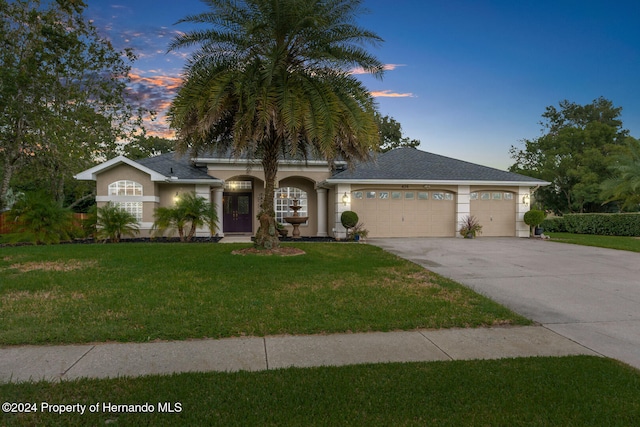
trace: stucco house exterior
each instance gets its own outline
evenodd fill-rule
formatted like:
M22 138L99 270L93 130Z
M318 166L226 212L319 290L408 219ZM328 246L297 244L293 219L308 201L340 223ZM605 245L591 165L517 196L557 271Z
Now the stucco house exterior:
M343 162L337 162L333 171L327 161L313 158L301 159L281 158L279 165L276 186L275 206L277 219L284 224L283 218L292 214L289 207L296 198L303 207L299 213L310 218L300 228L301 236L311 236L345 238L345 231L340 222L342 211L355 210L371 237L460 237L457 231L460 221L467 215L475 215L483 226L482 236L528 236L529 228L523 221L523 214L529 210L529 196L532 189L550 183L536 179L410 148L399 148L377 155L373 162L361 163L349 170ZM112 201L135 215L139 222L142 236L150 236L155 208L172 205L181 194L193 191L216 205L219 221L217 235L240 234L254 235L259 225L256 216L264 194L265 183L259 160L237 159L227 154L208 154L193 158L170 153L135 161L121 155L76 175L75 179L95 181L98 207ZM209 236L209 230L198 230L198 236Z

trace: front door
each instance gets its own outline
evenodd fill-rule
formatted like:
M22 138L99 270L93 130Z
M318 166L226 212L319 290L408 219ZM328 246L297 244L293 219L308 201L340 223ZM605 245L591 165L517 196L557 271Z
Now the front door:
M224 204L223 223L223 232L252 232L252 193L224 193L223 206Z

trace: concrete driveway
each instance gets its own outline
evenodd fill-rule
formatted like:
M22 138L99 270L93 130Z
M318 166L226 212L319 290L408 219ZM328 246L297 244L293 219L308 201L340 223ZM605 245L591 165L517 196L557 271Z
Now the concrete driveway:
M640 369L640 254L630 252L580 246L533 239L505 238L480 238L474 239L422 238L368 239L370 243L425 267L430 270L459 282L564 336L606 356L620 360Z

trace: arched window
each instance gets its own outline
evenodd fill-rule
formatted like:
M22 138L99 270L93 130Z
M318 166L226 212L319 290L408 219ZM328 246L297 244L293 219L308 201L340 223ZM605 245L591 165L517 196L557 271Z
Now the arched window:
M110 201L116 206L132 214L138 222L142 222L143 212L143 202L141 201L143 194L143 189L142 185L134 181L126 180L122 180L111 183L108 187L108 196L121 196L116 200Z
M143 196L143 189L142 185L134 181L125 180L122 180L111 183L108 188L108 194L111 196Z
M294 212L288 207L293 204L294 199L298 199L298 205L303 207L298 212L299 216L308 216L308 205L307 192L295 187L284 187L276 189L275 193L274 205L276 216L276 220L281 223L286 224L283 217L292 216Z

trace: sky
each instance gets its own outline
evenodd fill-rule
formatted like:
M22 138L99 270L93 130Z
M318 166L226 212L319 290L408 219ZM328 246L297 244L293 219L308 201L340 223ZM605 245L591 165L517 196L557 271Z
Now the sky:
M547 107L566 100L585 105L602 96L623 109L621 117L625 128L637 139L640 134L640 1L634 0L552 0L363 0L363 7L368 11L357 19L361 26L378 34L385 42L367 49L387 66L383 80L378 80L369 75L357 75L375 97L381 114L390 116L401 123L404 136L421 141L421 150L505 170L513 163L508 150L513 146L521 148L525 139L533 139L542 135L541 116ZM132 87L146 106L158 112L158 119L146 126L152 135L166 136L169 130L164 114L180 84L188 51L167 51L167 46L176 35L197 28L188 23L176 24L185 16L206 11L207 6L199 0L87 0L88 8L85 14L118 49L133 48L138 57L132 68Z

